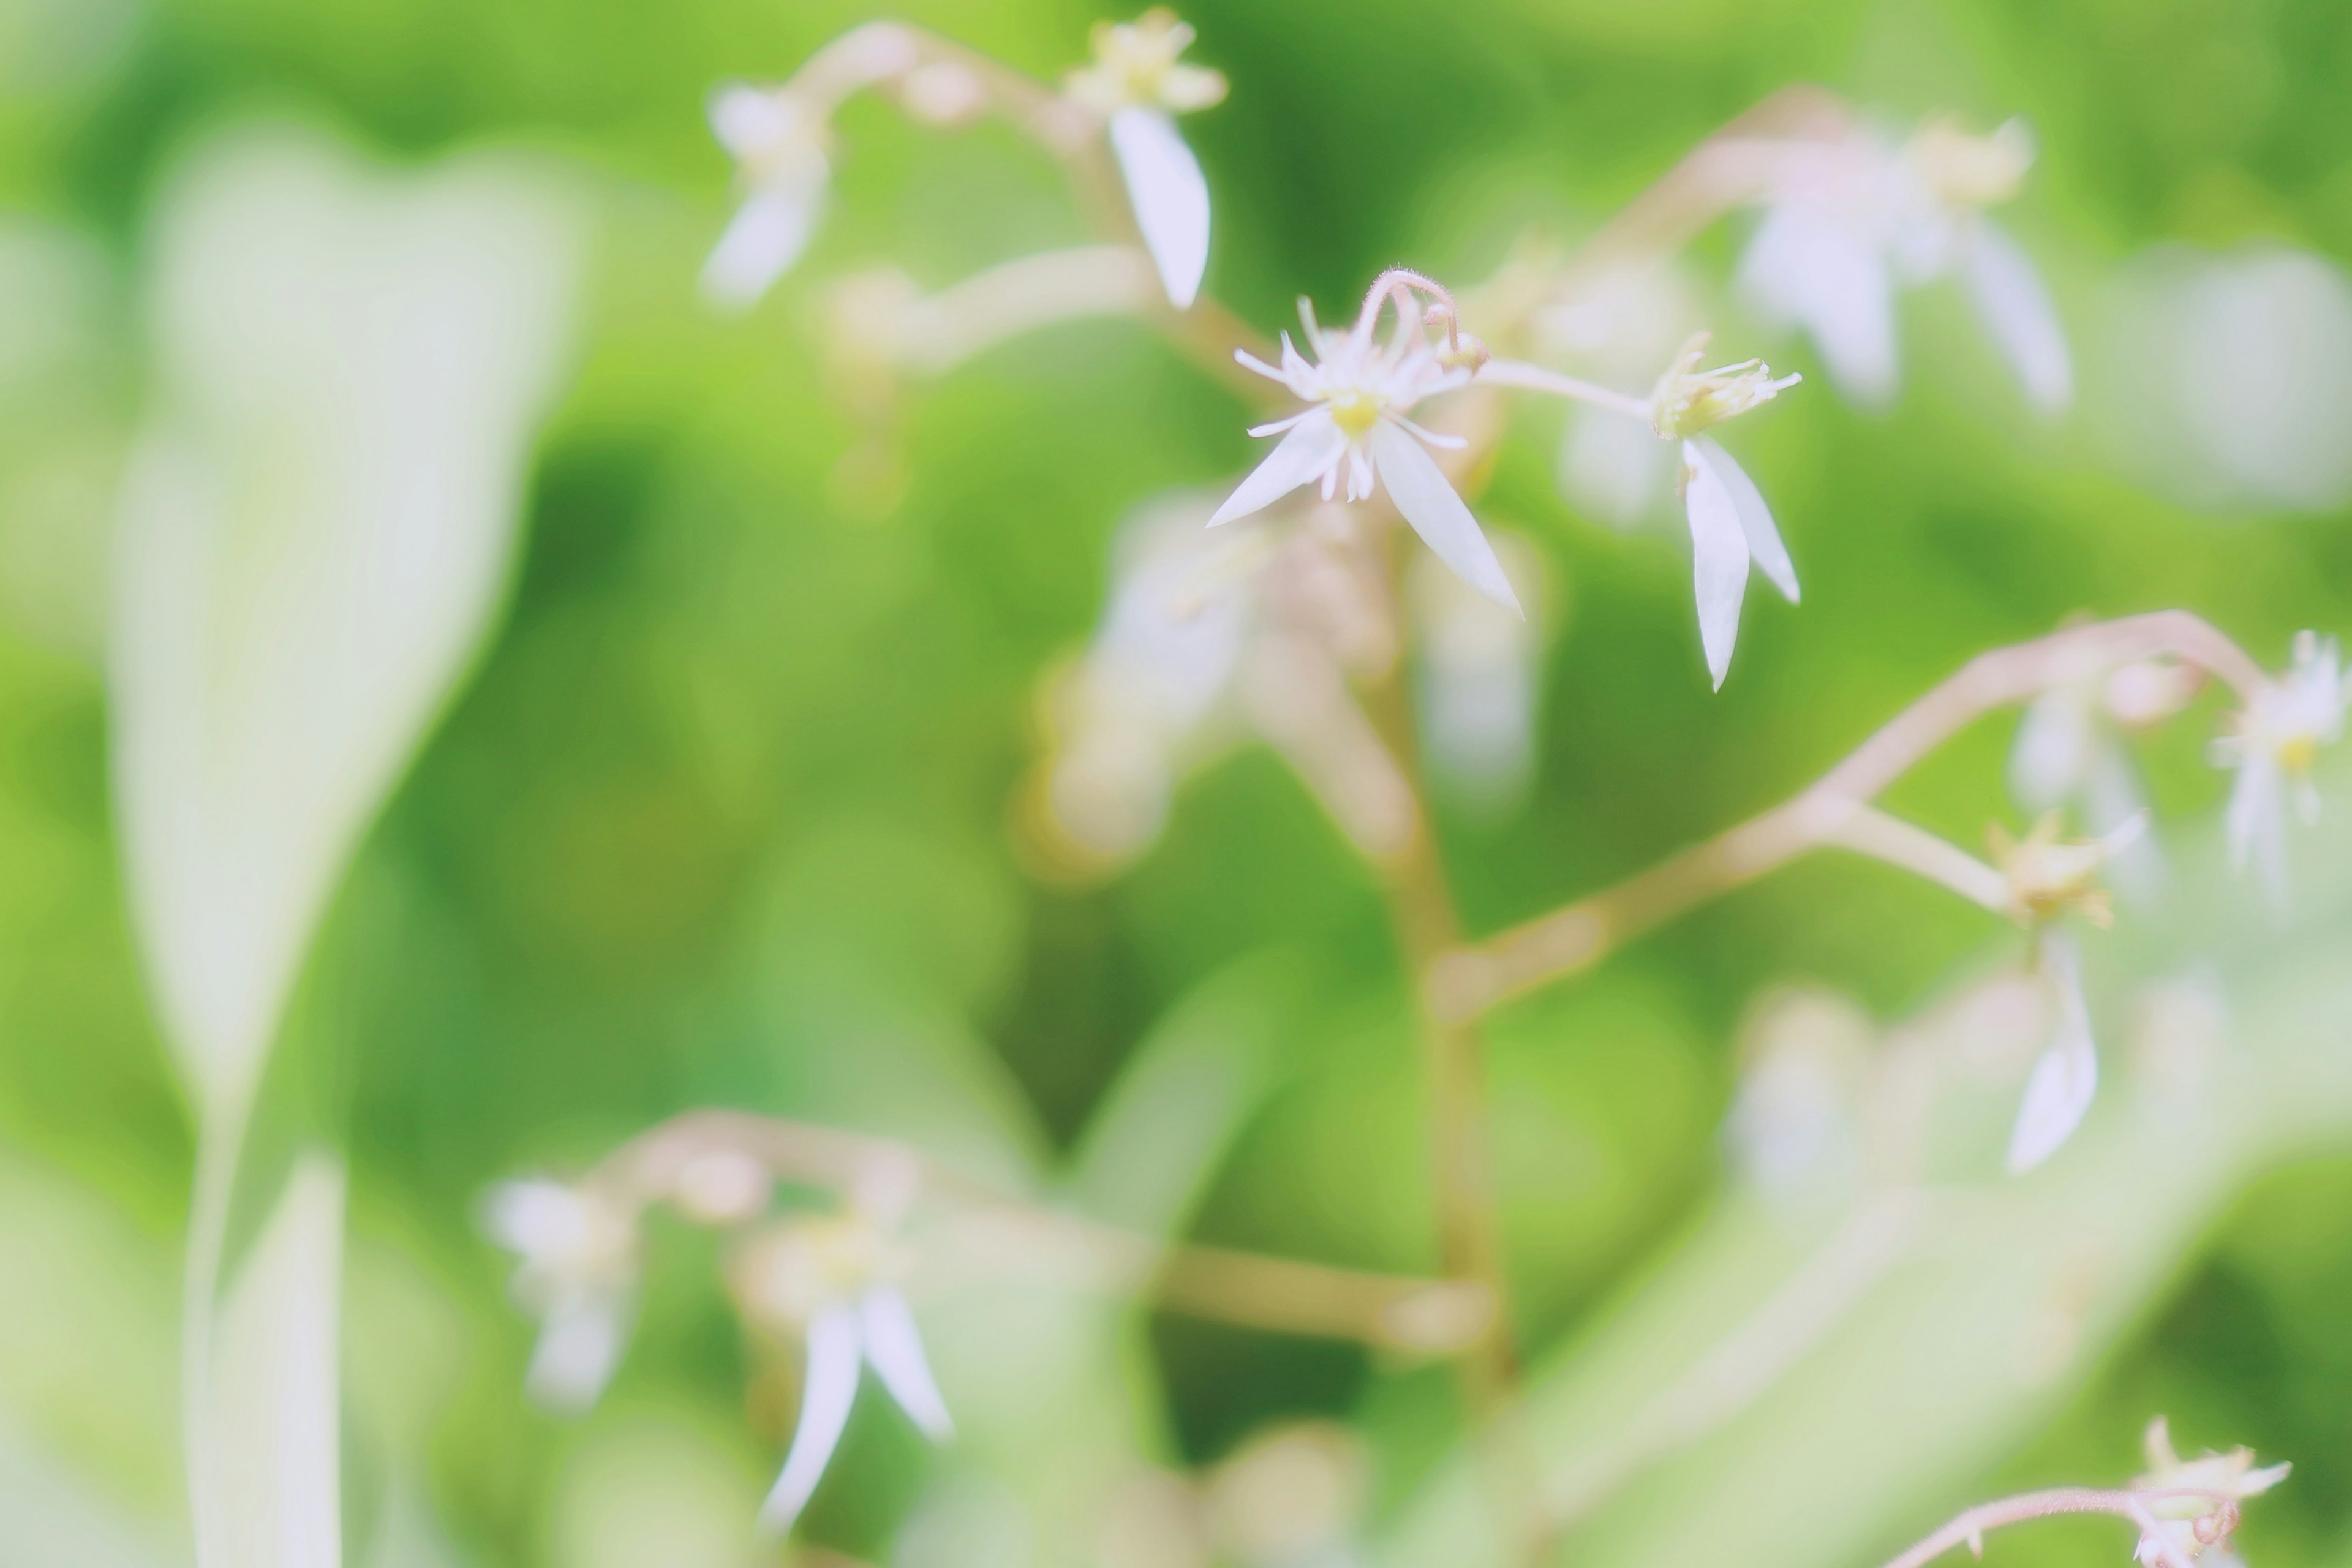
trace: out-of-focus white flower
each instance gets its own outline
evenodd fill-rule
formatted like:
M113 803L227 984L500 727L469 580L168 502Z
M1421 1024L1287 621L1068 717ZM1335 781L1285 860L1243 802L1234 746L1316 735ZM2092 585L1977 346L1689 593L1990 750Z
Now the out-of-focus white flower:
M1352 1568L1363 1559L1354 1544L1370 1489L1370 1465L1361 1438L1348 1427L1320 1420L1282 1424L1255 1436L1207 1476L1202 1498L1212 1537L1234 1561L1249 1568Z
M1300 414L1252 428L1252 436L1283 435L1283 439L1209 521L1213 527L1255 513L1303 485L1318 484L1326 500L1337 494L1345 470L1347 500L1370 497L1376 471L1398 510L1441 560L1478 591L1518 614L1517 596L1477 522L1423 445L1455 449L1464 442L1423 428L1406 416L1420 401L1465 385L1474 367L1455 353L1442 354L1402 297L1394 330L1385 346L1374 338L1377 315L1385 294L1377 289L1353 327L1341 332L1320 330L1309 300L1299 300L1304 336L1317 357L1310 362L1284 333L1279 368L1240 352L1236 356L1247 368L1282 384L1310 406Z
M1850 999L1828 992L1794 989L1776 993L1759 1003L1743 1033L1741 1050L1746 1061L1722 1133L1727 1151L1739 1172L1774 1200L1799 1201L1818 1195L1843 1198L1862 1169L1861 1104L1877 1033L1867 1015Z
M1899 378L1894 298L1898 286L1922 284L1957 272L1986 331L2037 412L2054 416L2071 404L2074 388L2071 352L2046 289L2028 258L1982 211L2014 195L2035 155L2032 137L2022 122L2011 120L1988 137L1970 135L1948 120L1935 120L1900 146L1869 132L1791 153L1740 264L1739 287L1763 314L1806 331L1843 395L1873 407L1891 401Z
M1649 375L1685 344L1702 321L1699 295L1688 279L1670 265L1616 269L1580 288L1574 298L1539 309L1533 321L1538 357L1612 386ZM1636 423L1603 407L1573 406L1565 423L1556 471L1562 494L1578 510L1612 529L1626 530L1666 513L1680 469L1675 449Z
M1210 197L1200 165L1176 128L1173 115L1210 108L1224 100L1228 85L1221 72L1181 63L1180 58L1197 34L1166 8L1155 7L1129 24L1097 23L1092 31L1093 63L1069 73L1065 85L1069 97L1102 117L1142 236L1171 303L1182 310L1193 302L1206 267L1210 233Z
M1776 379L1759 359L1702 373L1696 368L1709 334L1696 334L1658 384L1651 402L1653 426L1659 438L1680 443L1683 494L1694 546L1694 581L1702 645L1714 686L1720 690L1734 648L1751 562L1793 605L1801 595L1792 563L1761 494L1741 468L1714 439L1700 433L1711 426L1748 411L1801 379L1794 374Z
M2055 1004L2056 1030L2032 1069L2009 1145L2006 1163L2011 1173L2022 1173L2042 1163L2074 1134L2095 1095L2099 1072L2095 1043L2081 981L2079 957L2072 938L2061 931L2044 931L2040 938L2038 967Z
M2111 900L2099 879L2107 864L2136 843L2147 830L2146 815L2136 815L2103 837L2088 840L2062 838L2062 815L2054 811L2045 813L2021 840L1996 823L1989 832L1991 856L2007 889L2008 913L2021 923L2033 927L2071 912L2103 929L2113 924Z
M783 1466L760 1512L761 1528L775 1533L787 1531L813 1495L846 1424L863 1365L870 1366L893 1399L928 1436L940 1443L953 1436L952 1425L900 1285L912 1262L876 1219L853 1211L840 1215L800 1217L779 1224L747 1242L731 1261L730 1282L747 1315L762 1326L798 1333L806 1348L800 1413Z
M2240 1563L2231 1543L2243 1501L2264 1494L2287 1477L2293 1468L2288 1462L2255 1469L2253 1451L2242 1447L2227 1454L2209 1453L2196 1460L2181 1461L2173 1449L2166 1419L2159 1415L2150 1423L2144 1438L2149 1471L2134 1479L2131 1489L2141 1494L2180 1493L2146 1498L2143 1531L2134 1554L2144 1568L2168 1568L2207 1556L2222 1564Z
M520 1304L541 1319L541 1331L527 1374L527 1388L533 1397L551 1409L572 1415L593 1406L617 1365L627 1334L637 1276L637 1240L634 1217L622 1205L591 1188L542 1178L526 1178L502 1184L491 1191L483 1208L483 1227L493 1241L519 1256L511 1288Z
M2195 696L2202 679L2193 668L2180 663L2140 659L2110 670L2097 668L2053 686L2026 706L2007 764L2010 790L2019 805L2037 814L2071 808L2095 833L2110 834L2146 811L2145 795L2124 737L2126 731L2147 729L2178 712ZM2116 856L2109 874L2126 896L2149 896L2162 884L2163 863L2152 837L2141 837Z
M1498 532L1491 539L1531 613L1514 616L1430 556L1417 557L1408 575L1406 600L1414 623L1419 718L1433 779L1469 808L1496 813L1517 802L1532 779L1543 646L1540 556L1521 538Z
M826 127L813 108L784 89L730 84L713 93L708 112L713 135L736 163L744 199L705 264L701 283L709 299L730 308L748 308L801 258L820 217L831 172L824 146Z
M2284 823L2287 794L2293 792L2299 816L2308 824L2317 818L2321 800L2311 775L2320 748L2342 738L2347 707L2352 704L2352 683L2344 677L2337 641L2305 631L2295 637L2292 669L2264 689L2238 718L2236 732L2214 742L2215 762L2238 771L2225 817L2232 859L2242 869L2251 859L2273 900L2284 900L2285 888Z

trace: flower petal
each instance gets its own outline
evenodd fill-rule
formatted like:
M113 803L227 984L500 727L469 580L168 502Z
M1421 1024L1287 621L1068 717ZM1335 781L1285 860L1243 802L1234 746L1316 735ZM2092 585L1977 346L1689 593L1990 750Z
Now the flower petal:
M778 145L796 130L797 117L789 101L776 93L734 82L719 88L709 98L707 108L709 122L715 139L726 152L739 160L749 159Z
M2006 1158L2011 1173L2027 1172L2042 1163L2071 1137L2095 1097L2098 1076L2097 1057L2074 949L2069 939L2054 934L2044 937L2042 951L2044 971L2057 993L2059 1014L2057 1035L2032 1070Z
M1383 420L1374 425L1367 438L1374 463L1398 510L1441 561L1479 592L1524 617L1519 603L1490 545L1475 520L1432 458L1410 434Z
M2053 305L2034 265L2014 241L1991 223L1979 218L1962 250L1962 280L1986 331L2019 382L2032 408L2047 417L2064 412L2074 398L2074 376L2069 345Z
M1892 282L1885 259L1868 241L1835 220L1792 205L1782 205L1767 214L1740 264L1739 286L1766 314L1800 325L1812 341L1832 382L1847 400L1871 408L1891 402L1899 378Z
M1189 308L1197 295L1209 254L1210 197L1201 167L1167 112L1132 106L1112 115L1108 127L1109 138L1132 204L1138 226L1171 302L1179 310Z
M545 1315L526 1375L526 1393L544 1408L561 1415L582 1415L594 1405L617 1366L625 1341L628 1307L624 1298L604 1293L581 1293L556 1303Z
M755 189L742 204L707 260L700 279L709 300L728 309L749 309L799 258L813 234L824 191L821 164L815 177L775 181Z
M846 1423L856 1392L859 1369L859 1333L852 1308L829 1306L811 1318L806 1335L807 1358L800 1414L783 1468L761 1508L758 1521L763 1530L779 1534L788 1531L814 1491Z
M1709 437L1700 436L1691 442L1732 500L1751 559L1791 605L1800 602L1800 590L1793 565L1768 507L1752 480L1732 457Z
M1346 449L1347 439L1324 409L1310 409L1210 519L1208 526L1213 527L1258 511L1301 485L1310 482L1331 469Z
M935 1442L953 1437L953 1426L931 1371L913 1317L903 1296L896 1289L879 1289L867 1292L859 1307L865 1354L888 1392L906 1413Z
M2092 773L2100 742L2093 705L2095 692L2077 685L2060 685L2043 693L2028 706L2018 726L2008 763L2009 789L2021 805L2036 814L2055 808L2084 787Z
M2279 769L2265 745L2250 743L2242 758L2226 812L2225 826L2232 865L2242 872L2251 864L2257 880L2275 913L2285 909L2287 882L2284 849L2284 783Z
M1726 677L1736 640L1750 559L1747 539L1739 521L1737 502L1692 440L1683 447L1685 462L1685 506L1694 545L1694 581L1702 646L1715 689L1719 690Z

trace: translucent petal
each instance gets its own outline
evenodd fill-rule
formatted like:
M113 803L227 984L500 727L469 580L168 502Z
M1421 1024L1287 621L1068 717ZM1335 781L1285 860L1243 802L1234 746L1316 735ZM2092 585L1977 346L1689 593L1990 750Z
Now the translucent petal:
M868 1292L859 1305L865 1352L887 1390L917 1425L935 1441L945 1441L953 1436L953 1426L928 1361L914 1319L901 1293L886 1288Z
M1293 427L1210 519L1209 526L1213 527L1255 512L1329 470L1344 452L1348 439L1322 409L1316 409Z
M1111 116L1108 132L1141 234L1171 302L1180 310L1188 308L1196 297L1209 255L1210 196L1200 165L1166 112L1130 106Z
M1694 581L1702 646L1715 689L1721 689L1734 648L1749 565L1749 551L1732 495L1691 441L1684 444L1686 465L1685 505L1694 545Z
M764 1530L780 1534L789 1529L814 1493L845 1427L856 1393L860 1361L858 1327L852 1308L829 1307L812 1317L806 1334L807 1359L801 1411L782 1472L760 1510L760 1523Z
M2051 299L2033 264L2006 234L1988 221L1979 220L1962 252L1963 282L1986 331L2019 382L2031 406L2044 416L2061 414L2073 403L2074 377L2070 348Z
M1398 510L1443 563L1481 593L1517 614L1525 615L1495 553L1476 521L1426 450L1406 432L1384 421L1375 425L1367 438L1376 468Z
M1739 465L1709 437L1701 436L1691 443L1732 499L1750 558L1791 605L1800 601L1800 590L1793 565L1769 509L1756 486Z
M583 1292L559 1302L545 1316L526 1375L526 1389L531 1398L544 1408L563 1415L583 1414L594 1405L617 1366L626 1341L628 1304L616 1295Z
M1863 237L1833 220L1792 205L1769 212L1752 240L1741 264L1740 286L1764 312L1800 326L1811 338L1840 395L1868 407L1885 406L1894 396L1899 376L1892 281L1885 258Z
M2095 1097L2098 1075L2096 1052L2073 942L2060 934L2044 938L2042 955L2044 970L2056 994L2059 1013L2058 1034L2032 1068L2008 1152L2007 1165L2012 1174L2031 1170L2049 1158L2073 1134Z
M775 94L739 83L722 87L712 94L708 104L709 122L714 137L724 150L738 159L749 158L772 148L794 132L797 119L789 103Z
M2091 690L2074 686L2061 686L2042 694L2027 708L2017 731L2008 763L2009 788L2020 805L2035 813L2055 808L2081 789L2090 776L2097 739Z
M2242 871L2251 865L2264 894L2275 909L2284 908L2286 894L2284 780L2266 747L2250 744L2241 763L2226 812L2225 825L2232 864Z
M700 278L708 298L729 309L744 309L757 302L772 285L799 259L814 232L824 191L822 178L776 181L755 190L740 206L706 262Z

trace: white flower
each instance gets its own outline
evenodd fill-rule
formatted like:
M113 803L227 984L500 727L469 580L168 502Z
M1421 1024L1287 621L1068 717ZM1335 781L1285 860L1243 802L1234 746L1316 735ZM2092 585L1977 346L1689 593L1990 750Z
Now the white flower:
M760 1511L761 1526L775 1534L788 1531L816 1489L846 1424L863 1364L871 1366L890 1395L929 1438L946 1442L954 1429L927 1358L912 1313L897 1285L908 1262L873 1220L854 1214L789 1220L755 1237L733 1259L730 1276L747 1313L763 1324L798 1331L806 1348L800 1414L781 1472Z
M2147 729L2179 711L2196 693L2200 683L2195 670L2180 664L2139 659L2111 670L2095 667L2050 688L2026 706L2007 763L2010 792L2021 805L2037 814L2070 807L2094 832L2111 833L2145 812L2145 795L2125 739L2125 731ZM2143 837L2117 857L2110 873L2121 891L2135 898L2154 894L2162 884L2165 868L2152 838Z
M786 90L734 84L720 88L711 98L708 115L714 136L736 162L745 197L705 265L701 283L709 299L730 309L749 308L799 259L819 219L830 174L824 145L824 126L809 107Z
M520 1258L511 1285L519 1302L541 1319L541 1332L527 1375L527 1389L541 1404L563 1413L578 1413L593 1405L618 1363L632 1311L636 1273L636 1237L632 1217L616 1204L589 1189L540 1177L503 1183L489 1193L483 1210L483 1228L491 1238Z
M2056 1005L2056 1031L2032 1070L2013 1129L2006 1162L2011 1173L2022 1173L2042 1163L2073 1135L2095 1097L2099 1076L2096 1048L2080 977L2079 957L2072 939L2062 931L2045 931L2040 943L2040 968Z
M1482 814L1495 815L1519 802L1532 780L1542 665L1541 604L1541 558L1523 539L1498 533L1492 542L1512 566L1511 575L1532 593L1534 618L1509 614L1430 556L1418 556L1407 579L1406 606L1413 618L1419 697L1416 708L1433 782L1444 787L1461 805Z
M2287 1477L2293 1466L2285 1462L2256 1470L2252 1450L2242 1447L2226 1455L2209 1453L2196 1460L2181 1461L2173 1449L2165 1418L2158 1416L2150 1423L2144 1438L2149 1471L2133 1480L2132 1490L2138 1494L2177 1493L2180 1496L2147 1496L2141 1510L2142 1534L2133 1554L2145 1568L2176 1568L2199 1558L2243 1568L2231 1543L2243 1501L2265 1493Z
M1801 595L1792 563L1761 494L1738 463L1713 438L1698 434L1709 426L1746 412L1801 379L1794 374L1775 380L1762 362L1754 360L1705 373L1696 369L1709 335L1703 332L1693 337L1654 392L1649 409L1656 436L1680 443L1683 494L1694 547L1694 582L1703 649L1715 688L1720 690L1733 653L1750 563L1760 569L1792 605Z
M1091 37L1094 63L1068 74L1065 86L1069 97L1102 117L1139 226L1171 302L1182 310L1195 300L1207 261L1210 225L1209 193L1198 162L1176 129L1173 115L1208 108L1223 100L1228 87L1221 72L1181 63L1179 58L1195 38L1195 30L1165 9L1154 7L1130 24L1096 24Z
M1808 333L1839 390L1852 401L1876 407L1891 400L1899 377L1894 297L1899 284L1922 284L1957 272L1985 330L2037 412L2053 416L2069 406L2074 393L2071 353L2046 289L2029 258L1981 210L2013 196L2033 158L2032 140L2022 123L2012 120L1988 137L1968 135L1948 121L1933 121L1900 148L1864 131L1843 142L1793 150L1740 264L1739 285L1760 312Z
M1366 500L1373 491L1375 472L1402 515L1444 562L1475 588L1517 613L1517 598L1475 518L1422 445L1458 448L1463 441L1424 429L1405 416L1419 402L1467 384L1473 369L1454 353L1441 355L1402 296L1394 331L1385 347L1373 335L1379 310L1389 295L1385 280L1375 289L1352 329L1328 333L1318 327L1309 300L1299 300L1304 335L1316 358L1310 363L1284 333L1279 369L1240 352L1235 357L1251 370L1283 384L1310 406L1303 413L1251 429L1252 436L1283 435L1283 439L1210 520L1212 527L1255 513L1303 485L1317 483L1327 500L1338 492L1344 469L1348 500Z
M2231 855L2241 869L2252 859L2274 901L2284 899L2285 880L2284 847L2285 796L2292 788L2301 817L2308 824L2319 814L2320 799L2311 775L2319 749L2341 738L2347 704L2352 706L2352 684L2343 673L2337 643L2305 630L2295 638L2293 668L2263 690L2238 718L2237 732L2215 742L2215 761L2238 771L2225 818Z

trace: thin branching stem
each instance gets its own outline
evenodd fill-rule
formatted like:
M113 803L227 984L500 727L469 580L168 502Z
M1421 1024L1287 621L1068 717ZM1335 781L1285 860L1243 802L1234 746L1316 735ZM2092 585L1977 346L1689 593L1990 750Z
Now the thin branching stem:
M2189 1568L2181 1553L2153 1529L2157 1521L2149 1505L2186 1499L2209 1500L2220 1507L2232 1501L2229 1493L2193 1489L2174 1489L2144 1490L2058 1488L2021 1494L1973 1507L1884 1564L1882 1568L1919 1568L1956 1547L1977 1544L1986 1532L2004 1526L2065 1514L2103 1513L2126 1519L2153 1535L2167 1568Z
M1467 1020L1531 989L1590 968L1631 938L1777 868L1805 852L1838 841L1862 808L1958 731L1991 711L2091 672L2145 657L2178 657L2223 681L2251 704L2268 684L2260 666L2223 633L2188 611L2164 611L2074 627L1977 657L1895 716L1812 786L1790 800L1620 884L1440 957L1425 974L1431 1011L1442 1020Z

